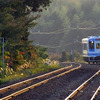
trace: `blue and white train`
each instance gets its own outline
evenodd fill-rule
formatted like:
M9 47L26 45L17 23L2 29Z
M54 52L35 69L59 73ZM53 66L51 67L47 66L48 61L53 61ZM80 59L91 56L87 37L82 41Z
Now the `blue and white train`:
M83 59L90 64L90 63L94 63L92 64L99 62L100 62L100 36L91 36L87 38L83 38L82 40L83 54Z

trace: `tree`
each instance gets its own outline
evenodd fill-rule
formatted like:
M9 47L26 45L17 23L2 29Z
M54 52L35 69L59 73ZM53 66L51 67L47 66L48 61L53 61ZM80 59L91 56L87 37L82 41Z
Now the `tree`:
M25 54L26 56L30 50L31 43L28 39L29 34L30 34L28 30L29 30L29 28L33 27L37 24L34 22L39 16L38 14L33 16L30 16L31 12L39 12L43 10L44 9L46 9L46 6L49 6L50 0L0 0L0 40L3 36L6 40L6 45L5 50L9 52L10 54L10 59L15 59L15 55L16 56L19 54L15 52L17 51L21 52L25 52L24 53L23 58L24 57L25 60L27 57L25 58Z
M100 23L100 18L99 20L100 16L100 4L99 4L96 2L91 13L92 13L92 19L97 22L99 21Z
M63 62L67 60L66 53L66 51L63 51L62 54L60 61L62 61Z
M75 14L73 18L72 24L74 27L78 27L80 20L79 16L76 14Z
M100 0L58 0L54 0L50 6L47 11L44 11L41 17L41 18L38 23L41 23L37 25L36 31L40 30L42 32L55 33L59 32L61 34L53 35L53 38L50 37L45 45L50 45L51 43L49 41L58 40L57 42L54 42L54 45L58 45L57 44L63 48L50 49L50 51L55 52L53 51L57 52L57 50L60 54L62 51L62 49L68 50L68 53L71 49L71 46L62 46L68 43L70 40L71 42L73 37L74 38L79 37L80 42L82 38L85 37L92 35L99 35L100 31L100 27L99 29L100 23L100 17L99 19L100 13ZM92 29L91 31L91 28L95 28L95 27L99 28L94 30ZM77 28L77 30L73 30L73 27ZM43 35L43 39L45 37L47 37L47 35ZM37 39L41 42L42 39ZM80 50L78 51L81 51L81 47L80 45ZM79 34L78 35L78 36L75 35ZM88 29L83 29L86 28ZM63 35L64 34L66 35ZM40 35L39 36L40 38Z
M42 0L44 1L38 0L1 0L0 3L0 23L1 21L0 25L1 27L0 26L0 31L1 37L4 37L8 39L8 38L13 37L13 38L16 37L14 38L18 37L20 39L25 41L28 40L28 36L29 36L28 30L30 27L35 25L35 23L33 22L38 16L33 17L29 17L29 14L32 12L37 12L42 11L42 9L46 7L48 4L49 6L50 0Z
M38 45L36 52L37 50L37 55L41 58L46 59L48 56L47 52L47 48L43 48L39 46Z

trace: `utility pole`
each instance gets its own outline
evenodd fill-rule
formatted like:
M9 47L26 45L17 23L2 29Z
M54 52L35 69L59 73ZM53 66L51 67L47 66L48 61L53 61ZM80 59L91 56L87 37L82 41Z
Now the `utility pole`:
M4 36L2 39L2 44L3 42L2 46L3 45L2 49L3 57L2 55L3 59L2 64L3 70L3 79L5 75L4 74L5 74L4 69Z
M72 48L71 52L72 58L72 62L74 62L74 44L75 46L74 41L73 39L72 44Z

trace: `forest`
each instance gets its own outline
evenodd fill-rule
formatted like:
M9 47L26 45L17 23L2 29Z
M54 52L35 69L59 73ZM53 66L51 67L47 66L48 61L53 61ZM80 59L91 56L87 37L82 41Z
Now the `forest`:
M49 51L52 52L56 52L60 53L63 51L61 50L71 51L71 50L73 47L74 42L72 41L77 41L75 42L76 46L74 48L81 53L81 39L85 37L95 35L99 35L100 29L100 0L56 0L58 1L53 0L53 1L47 9L48 10L44 10L42 14L41 12L41 17L38 19L37 24L34 28L31 29L31 33L32 33L29 37L29 39L34 40L33 44L39 44L44 46L50 47ZM78 47L79 49L76 48ZM58 47L59 46L61 47Z
M69 31L71 27L74 28L79 27L86 28L90 27L94 27L100 24L100 1L98 0L69 0L71 1L67 0L56 0L58 1L53 1L49 7L48 6L47 10L43 11L43 13L41 15L40 19L38 21L37 27L33 30L36 31L45 32L49 32L61 29L66 28L66 32L67 32L69 28Z

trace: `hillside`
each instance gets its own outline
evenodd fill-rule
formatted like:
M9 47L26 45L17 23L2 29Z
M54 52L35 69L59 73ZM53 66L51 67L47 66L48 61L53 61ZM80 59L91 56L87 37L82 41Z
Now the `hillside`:
M46 10L42 13L40 18L37 22L37 24L31 31L32 34L29 37L29 39L33 40L35 42L32 44L37 44L49 47L49 52L56 52L60 53L64 50L70 52L73 48L81 53L82 48L81 43L80 44L82 38L89 36L100 35L100 1L98 0L69 0L56 0L58 1L53 1L50 6L49 6L47 10ZM37 34L33 34L36 32L38 32ZM44 34L47 33L49 34ZM75 45L74 43L75 41Z
M79 31L75 30L77 31L73 31L69 32L69 34L64 33L66 34L32 34L29 36L30 40L34 40L33 44L38 45L40 45L44 47L48 47L50 49L47 51L55 53L56 51L56 53L60 53L64 50L68 51L66 52L72 52L70 51L74 49L75 50L76 50L81 53L82 51L81 52L82 48L81 42L82 38L84 38L90 36L100 35L99 33L98 35L96 30L88 31L82 31L84 30Z

